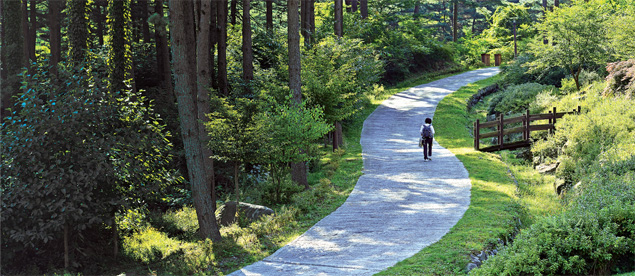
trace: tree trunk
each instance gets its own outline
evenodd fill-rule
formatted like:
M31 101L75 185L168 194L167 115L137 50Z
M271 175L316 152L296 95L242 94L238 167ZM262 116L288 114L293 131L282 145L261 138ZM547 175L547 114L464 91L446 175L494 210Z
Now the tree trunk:
M243 0L243 22L242 31L243 43L242 47L243 57L243 80L245 84L245 94L251 94L251 82L253 79L254 72L253 59L252 38L250 14L250 0Z
M218 42L218 27L217 23L218 19L218 1L212 1L211 6L210 29L210 47L209 51L212 53L210 57L211 79L211 85L214 89L218 89L217 76L217 72L215 67L216 61L215 56L215 52L216 46Z
M559 7L559 0L554 0L554 5L555 7Z
M546 15L546 14L548 7L547 0L542 0L543 14L543 19ZM548 40L546 36L544 36L543 39L543 44L548 44Z
M168 34L164 24L156 24L155 27L155 36L157 60L158 73L161 77L160 78L162 81L162 85L164 89L170 103L174 103L173 92L173 88L170 64L170 55L168 45ZM156 13L163 18L164 14L163 5L163 0L155 0L155 13Z
M301 32L303 39L304 37L304 42L305 46L309 47L311 44L311 37L310 14L311 10L310 5L311 0L301 0L300 14L301 28Z
M30 41L31 39L29 26L28 21L29 21L28 6L28 0L27 2L26 0L22 2L22 17L21 15L22 23L22 35L24 39L23 40L23 53L22 53L27 61L27 64L30 64L32 62L31 57L31 46L30 48L31 43ZM29 67L31 66L26 65Z
M363 19L368 18L368 0L360 0L360 12Z
M231 0L230 8L231 10L231 20L230 20L232 25L235 25L237 21L236 22L237 14L237 2L240 0Z
M29 16L30 14L29 43L29 57L32 62L37 62L36 52L35 50L37 35L38 24L37 21L37 15L36 0L30 0L30 9Z
M88 48L88 39L89 33L87 17L88 15L88 8L85 0L67 0L69 24L67 30L68 42L69 46L68 53L69 61L73 64L77 65L77 63L85 61L85 52Z
M218 75L217 79L218 85L218 89L221 95L228 96L229 92L227 74L227 28L227 0L219 0L217 3L217 7L218 17L217 24L219 32L218 35Z
M288 16L288 35L289 79L289 87L293 94L294 104L301 104L302 100L301 91L301 61L300 50L299 17L298 10L299 6L298 0L287 0ZM292 173L292 180L308 189L308 183L306 171L306 164L303 162L291 163Z
M68 224L64 224L64 248L64 265L65 269L68 269L70 265L69 254L69 236L68 238L69 233Z
M214 241L222 240L215 218L215 204L212 200L210 188L207 182L202 150L203 146L198 136L197 108L194 95L196 88L196 75L193 71L196 63L194 24L192 15L193 7L191 1L170 0L171 42L174 62L175 90L177 98L181 130L184 146L189 178L192 188L193 201L196 211L199 224L199 234L204 238L210 238Z
M133 78L133 72L130 46L131 33L130 0L110 0L108 4L109 30L109 34L110 38L108 42L109 50L108 75L110 80L110 84L109 88L111 92L121 91L126 89L125 81Z
M104 29L103 22L105 22L102 12L102 5L99 3L102 1L96 1L95 3L95 7L93 12L94 20L95 21L97 25L96 34L98 37L99 45L100 47L104 45Z
M358 1L356 0L351 0L351 11L354 13L356 13L358 9Z
M335 0L334 3L335 5L334 10L335 24L334 28L334 32L337 37L342 37L343 35L343 15L342 0Z
M205 173L205 181L209 188L211 193L210 195L213 200L215 196L214 163L212 157L213 153L207 146L209 142L209 137L206 131L205 124L210 121L207 115L211 112L210 107L210 98L209 89L211 85L211 71L212 63L210 62L211 54L210 50L211 38L210 33L212 9L211 8L211 1L201 1L199 9L197 13L199 19L197 33L196 49L197 71L197 109L199 138L201 143Z
M419 14L420 10L420 4L418 0L416 3L415 1L415 4L413 14L415 15Z
M271 31L272 29L273 31L273 0L265 0L266 2L266 23L265 25L267 30Z
M238 161L234 161L234 177L235 191L235 195L237 206L240 201L239 181L238 179L239 171L239 163ZM238 211L238 208L237 209Z
M315 0L309 0L309 27L311 35L315 34Z
M151 43L151 37L149 28L148 17L148 0L140 0L138 1L141 11L142 29L143 39L144 43Z
M6 70L4 77L7 79L7 85L2 87L1 96L0 108L2 112L2 118L9 115L7 108L12 107L12 96L18 94L21 83L21 79L17 75L21 73L22 69L26 64L27 60L24 47L23 25L21 7L20 1L6 0L1 0L3 3L3 12L2 21L3 34L2 39L4 42L1 53L3 58L3 65Z
M456 42L457 42L458 38L458 0L454 0L453 3L453 20L452 24L453 28L453 41Z
M0 0L0 45L4 47L6 45L5 34L4 8L4 1ZM6 64L5 56L1 51L0 54L0 82L4 83L6 79L6 68L5 64ZM2 107L1 100L0 98L0 108Z
M61 6L62 2L59 0L49 0L49 22L50 48L50 57L49 64L51 67L51 72L53 75L57 75L57 65L61 59L61 26L60 22L61 10Z

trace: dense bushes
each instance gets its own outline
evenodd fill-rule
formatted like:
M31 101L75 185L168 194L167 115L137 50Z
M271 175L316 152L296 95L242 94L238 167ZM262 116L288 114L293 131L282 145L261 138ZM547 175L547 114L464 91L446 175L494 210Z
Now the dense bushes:
M495 95L492 99L488 108L488 114L501 113L508 114L521 113L528 109L535 99L538 94L544 91L552 94L556 87L535 83L526 83L522 84L509 86L503 91Z
M59 79L49 77L47 68L38 68L37 72L25 80L26 92L19 94L12 117L7 117L2 126L2 162L0 167L2 175L2 251L13 254L2 254L2 264L10 264L18 268L33 256L61 262L60 248L66 232L67 242L71 248L68 253L78 261L82 259L81 249L90 247L80 234L90 236L89 232L98 232L109 227L115 212L127 207L163 201L159 190L180 179L169 169L171 157L171 145L168 141L169 134L140 94L130 91L107 91L107 81L96 74L104 65L95 59L92 72L86 73L81 66L74 68L59 67Z

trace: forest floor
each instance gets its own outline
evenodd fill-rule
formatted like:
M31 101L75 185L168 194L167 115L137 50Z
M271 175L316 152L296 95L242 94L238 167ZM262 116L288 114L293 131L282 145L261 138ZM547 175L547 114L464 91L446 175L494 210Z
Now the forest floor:
M364 166L363 173L346 202L334 212L323 219L298 238L262 261L250 265L229 275L373 275L418 252L423 248L441 239L463 216L470 204L470 179L464 166L453 154L435 142L433 148L433 161L424 163L421 149L417 147L419 126L426 117L433 117L437 104L447 95L470 83L496 75L499 68L485 68L457 75L406 90L393 96L382 103L365 121L361 137ZM445 126L436 124L437 133Z

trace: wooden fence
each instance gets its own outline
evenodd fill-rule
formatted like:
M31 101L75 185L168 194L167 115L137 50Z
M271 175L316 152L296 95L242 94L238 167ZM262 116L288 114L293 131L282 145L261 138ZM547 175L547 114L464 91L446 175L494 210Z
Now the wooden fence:
M514 149L522 147L527 147L531 145L530 136L531 132L545 130L554 131L557 119L561 118L566 114L578 114L582 111L579 105L577 109L570 112L565 112L557 113L555 107L546 114L540 114L530 115L528 109L523 116L507 118L502 114L494 121L482 123L478 120L474 123L474 148L481 151L490 152L508 149ZM505 144L503 136L515 133L523 133L523 140ZM498 136L498 144L480 149L480 139L490 138ZM505 129L505 125L509 125L521 122L523 126ZM548 124L530 124L534 121L548 120ZM496 126L496 130L492 132L482 133L482 131Z

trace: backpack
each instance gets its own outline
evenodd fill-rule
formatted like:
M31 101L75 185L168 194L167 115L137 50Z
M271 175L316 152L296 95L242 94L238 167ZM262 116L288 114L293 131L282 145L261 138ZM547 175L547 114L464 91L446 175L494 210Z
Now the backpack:
M431 130L431 125L423 124L421 132L421 136L424 138L433 138L432 129Z

